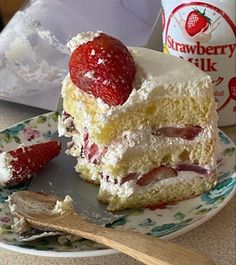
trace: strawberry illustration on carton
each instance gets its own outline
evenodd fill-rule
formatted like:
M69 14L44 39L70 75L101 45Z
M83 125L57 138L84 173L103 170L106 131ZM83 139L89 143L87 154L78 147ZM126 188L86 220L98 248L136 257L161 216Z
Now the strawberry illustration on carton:
M205 13L206 9L205 8L203 12L199 11L197 8L193 8L195 9L189 13L186 20L185 25L185 29L189 36L193 37L204 32L208 29L211 24L211 19L206 16Z
M215 96L218 103L219 121L219 125L228 125L236 123L236 106L235 87L234 83L236 78L236 35L235 14L235 1L226 0L223 4L220 0L215 1L211 0L201 2L182 0L178 0L168 1L162 0L163 10L163 41L164 52L186 60L194 64L202 70L206 72L211 76L215 89Z

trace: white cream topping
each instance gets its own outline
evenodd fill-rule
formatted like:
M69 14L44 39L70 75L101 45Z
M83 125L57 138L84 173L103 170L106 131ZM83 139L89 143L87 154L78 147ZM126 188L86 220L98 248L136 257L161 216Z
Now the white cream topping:
M58 133L59 137L64 136L68 136L66 137L73 136L69 133L68 133L67 129L70 125L70 122L67 120L63 120L63 117L59 115L58 118Z
M73 134L76 132L71 132L70 129L71 126L73 126L73 118L70 116L65 118L65 117L59 115L58 120L58 134L60 138L60 136L64 136L68 137L73 136Z
M199 174L194 172L190 172L180 171L182 172L178 172L178 177L173 177L159 180L146 186L140 186L136 184L134 180L128 181L126 182L122 185L113 184L112 182L108 182L104 180L101 181L100 189L101 191L105 191L111 194L112 195L116 195L119 197L123 198L127 198L131 196L132 194L137 193L135 194L149 191L165 185L174 185L180 183L189 182L195 179L196 178L203 176Z
M11 178L13 176L11 162L15 159L9 154L10 153L4 152L0 154L0 185L6 185L6 184Z
M71 212L73 209L73 199L68 195L67 195L64 200L65 201L61 201L57 200L56 204L52 211L53 214L58 214L62 215L66 213Z
M71 39L67 44L67 46L70 50L72 52L78 47L81 45L93 40L95 38L99 36L100 36L101 31L93 32L89 31L87 32L83 32L78 34ZM93 53L92 55L94 55Z

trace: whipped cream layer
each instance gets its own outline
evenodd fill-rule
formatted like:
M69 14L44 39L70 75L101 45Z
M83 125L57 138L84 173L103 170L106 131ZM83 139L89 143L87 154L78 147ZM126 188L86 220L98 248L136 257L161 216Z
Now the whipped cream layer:
M78 34L71 39L67 44L67 46L70 50L72 52L78 47L81 45L93 40L95 38L100 36L101 31L93 32L89 31L87 32L83 32Z
M10 153L4 152L0 154L0 185L4 186L9 182L12 177L13 176L11 162L15 159L9 154Z
M215 136L216 129L212 121L208 126L205 127L201 133L192 140L187 140L180 138L156 136L152 135L152 128L142 128L138 130L132 131L123 131L121 135L109 145L107 151L102 159L102 163L109 164L115 164L120 162L124 157L124 156L128 157L133 155L138 152L142 152L146 150L152 150L160 148L164 146L171 145L184 145L195 144L210 139Z
M195 144L212 138L215 134L215 130L214 125L210 124L210 125L205 127L203 131L193 140L187 140L179 138L165 137L153 136L151 133L151 128L147 128L133 131L123 131L121 135L116 139L107 147L107 151L102 158L101 162L105 164L117 164L125 157L131 156L138 152L152 149L152 150L168 145L184 145ZM74 146L79 147L83 147L83 139L81 134L74 134L72 140ZM77 148L70 152L73 156L77 156L78 152ZM59 131L65 131L63 125Z
M130 180L132 181L128 181L121 185L112 183L113 182L107 182L106 180L102 179L100 187L100 192L104 191L109 193L110 195L117 196L121 198L127 198L131 196L133 194L141 193L145 194L146 193L151 191L149 190L154 190L158 187L162 186L178 184L179 182L184 183L192 182L194 180L200 178L202 178L202 175L198 173L189 171L187 172L178 172L178 176L176 177L167 178L159 180L146 186L140 186L136 184L136 181ZM206 180L209 176L205 176Z

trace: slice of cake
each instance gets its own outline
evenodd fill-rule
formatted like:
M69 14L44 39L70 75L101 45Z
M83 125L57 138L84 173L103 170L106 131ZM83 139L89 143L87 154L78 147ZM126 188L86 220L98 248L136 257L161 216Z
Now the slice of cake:
M69 66L70 72L63 82L62 93L64 110L59 121L59 134L72 138L67 151L71 155L77 158L77 164L74 169L80 173L82 178L100 184L98 200L108 204L108 209L112 211L128 208L150 206L177 201L195 196L210 189L215 185L217 180L215 154L216 136L216 109L211 80L207 75L192 64L178 58L147 49L130 47L129 50L119 41L103 33L93 32L79 34L69 43L72 53Z

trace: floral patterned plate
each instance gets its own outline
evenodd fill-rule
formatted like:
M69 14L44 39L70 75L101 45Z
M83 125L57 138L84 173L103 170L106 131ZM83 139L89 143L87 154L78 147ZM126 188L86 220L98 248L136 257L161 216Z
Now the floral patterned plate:
M200 225L212 217L229 202L234 193L236 185L236 163L235 159L236 149L234 145L231 141L223 132L219 131L219 142L221 147L218 159L219 182L212 190L192 199L187 200L155 210L143 209L137 210L107 226L113 228L132 229L144 234L152 235L168 239L176 237ZM12 231L11 226L12 220L5 200L11 193L17 190L27 189L27 184L8 188L0 187L0 247L23 253L35 255L59 257L80 257L104 255L116 253L116 251L90 241L83 239L72 242L70 241L62 245L58 243L57 238L44 238L31 242L20 242L17 235ZM52 134L57 131L57 112L52 112L47 114L35 117L17 124L1 132L0 133L0 152L12 149L23 143L27 145L44 141L51 138Z

